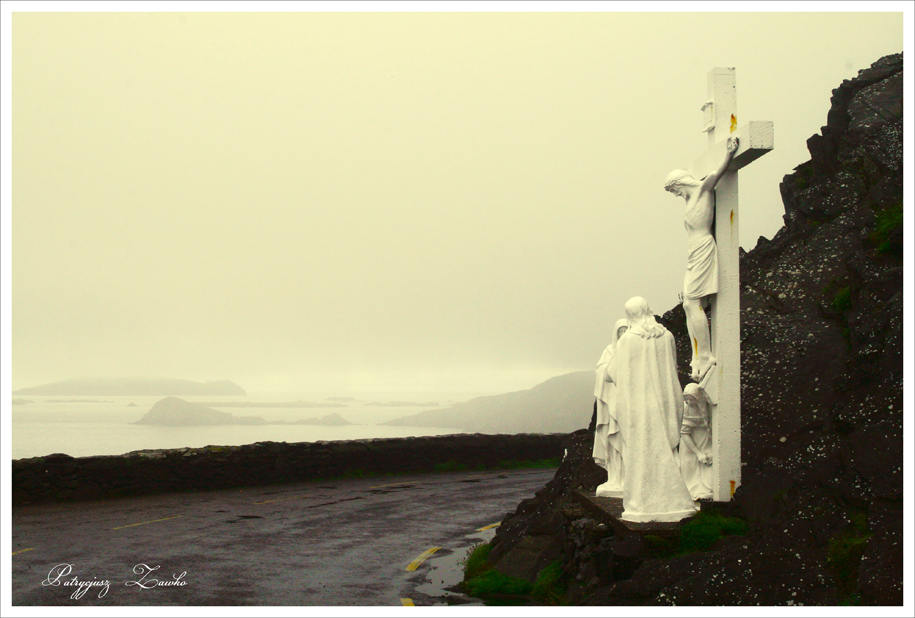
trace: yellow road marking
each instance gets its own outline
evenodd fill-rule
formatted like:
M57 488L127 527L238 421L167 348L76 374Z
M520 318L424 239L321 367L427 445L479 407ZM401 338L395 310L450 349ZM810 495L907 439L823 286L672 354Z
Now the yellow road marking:
M402 607L403 606L414 606L412 599L408 598L401 598Z
M168 517L160 519L143 522L121 526L113 528L111 530L116 530L143 525L165 521L177 518L181 518L183 516L171 516L173 517Z
M430 556L440 549L440 547L433 547L428 549L421 554L415 559L406 567L406 571L414 571Z
M369 489L372 489L384 487L398 486L407 485L411 485L414 483L408 482L401 482L399 483L395 483L382 485L378 485L369 487Z
M252 503L257 505L283 501L293 500L308 497L313 497L312 493L303 495L285 498L269 500L260 502Z
M24 549L12 552L12 555L16 555L22 553L35 550L35 548L26 548Z
M498 527L501 523L502 522L496 522L496 523L485 526L477 529L478 532L484 531Z

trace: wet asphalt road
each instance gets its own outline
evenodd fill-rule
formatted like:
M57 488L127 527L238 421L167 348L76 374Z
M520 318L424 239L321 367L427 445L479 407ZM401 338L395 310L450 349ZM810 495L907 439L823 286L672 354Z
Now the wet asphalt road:
M460 580L460 562L471 545L490 539L494 530L477 530L495 523L554 477L553 469L500 472L462 472L319 482L91 502L19 507L12 512L12 605L92 605L426 605L467 602L466 598L443 592L443 588ZM411 572L406 568L426 551L440 547Z

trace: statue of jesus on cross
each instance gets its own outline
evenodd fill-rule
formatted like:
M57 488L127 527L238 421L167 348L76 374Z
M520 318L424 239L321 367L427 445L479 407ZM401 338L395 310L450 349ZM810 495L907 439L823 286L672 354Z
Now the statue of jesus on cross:
M702 180L695 179L690 173L683 170L675 170L670 173L665 183L665 190L685 199L686 203L684 224L688 233L689 251L687 270L684 280L683 303L687 325L692 345L691 378L699 382L717 361L711 350L711 340L706 316L702 307L704 299L718 292L717 246L712 231L715 214L715 188L720 178L728 168L739 144L738 139L732 136L728 138L725 157L719 166Z
M752 121L738 126L736 103L736 77L734 68L717 67L708 72L708 98L702 107L709 148L687 167L689 172L679 172L668 179L668 190L686 199L685 223L689 236L690 254L684 292L684 306L693 351L692 376L707 394L711 442L712 473L710 479L714 501L728 501L741 482L740 353L740 313L738 171L774 148L774 124L770 121ZM702 307L702 300L711 301L711 329Z

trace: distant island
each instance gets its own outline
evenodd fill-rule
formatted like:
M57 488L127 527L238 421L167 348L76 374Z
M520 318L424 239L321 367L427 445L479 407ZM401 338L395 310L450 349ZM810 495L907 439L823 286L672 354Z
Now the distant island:
M13 398L11 403L13 404L11 405L26 405L35 403L34 401L26 399L18 398Z
M191 402L175 397L167 397L155 403L149 411L140 419L131 424L167 426L231 425L303 425L344 426L353 424L337 413L333 413L320 417L304 419L293 421L274 421L268 422L261 417L245 416L236 416L230 413L217 410L204 403Z
M391 402L373 402L365 403L366 406L389 407L434 407L439 406L439 402L413 402L393 401Z
M155 403L149 411L140 419L131 424L157 425L164 426L223 425L263 425L267 422L262 417L240 417L229 413L216 410L196 403L192 403L176 397L167 397Z
M50 399L45 401L45 403L115 403L115 400L106 400L84 399Z
M328 397L327 396L326 401L349 402L357 402L357 399L356 399L352 397Z
M192 396L196 395L209 396L243 396L247 394L243 388L228 380L201 382L177 379L82 378L61 381L15 390L12 395L31 395L126 396Z
M352 423L341 416L337 413L333 413L319 418L312 418L293 421L274 421L268 424L293 425L311 425L334 426L341 426L352 425Z

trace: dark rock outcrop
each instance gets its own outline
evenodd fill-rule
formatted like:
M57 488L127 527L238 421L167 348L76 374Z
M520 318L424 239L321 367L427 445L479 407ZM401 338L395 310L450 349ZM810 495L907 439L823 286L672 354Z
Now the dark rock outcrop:
M902 54L887 56L834 90L826 127L807 142L812 157L781 182L786 224L771 240L761 238L753 251L741 255L742 444L743 480L732 502L723 505L724 513L751 522L748 535L724 538L709 551L656 559L643 543L602 531L567 499L574 487L593 489L597 484L587 442L572 450L553 482L519 506L497 533L490 556L498 570L526 575L561 554L572 600L587 604L702 604L823 605L843 603L896 606L902 603L902 462L903 458L902 225ZM678 306L660 319L677 337L680 379L685 383L690 355L682 307ZM508 565L514 548L542 534L543 555L524 556L527 565Z
M488 559L507 575L524 578L533 581L538 572L560 556L565 542L564 521L561 511L563 505L569 502L572 489L579 487L595 487L606 479L606 473L592 461L591 456L593 445L593 431L580 430L570 435L563 443L564 457L554 478L531 498L521 503L514 512L504 515L493 542Z
M220 411L195 403L190 402L174 397L167 397L155 403L147 413L133 424L172 426L219 425L262 425L266 423L262 417L242 417Z

